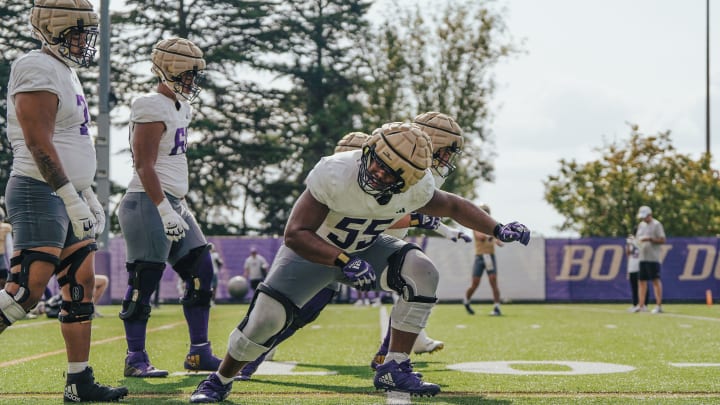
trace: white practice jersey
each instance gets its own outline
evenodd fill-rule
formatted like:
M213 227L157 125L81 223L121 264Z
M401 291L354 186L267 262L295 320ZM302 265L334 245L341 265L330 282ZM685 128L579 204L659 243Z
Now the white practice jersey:
M384 233L388 235L393 236L399 239L404 239L407 235L409 228L397 228L395 229L387 229ZM436 188L439 189L441 188L445 181L445 177L443 177L438 174L433 170L430 171L434 179Z
M74 70L52 56L36 49L19 58L12 64L7 95L7 134L13 150L13 174L23 175L45 182L26 144L15 110L15 96L19 93L41 91L51 92L58 97L58 106L53 137L53 144L57 152L66 175L77 190L82 190L91 186L96 172L96 155L92 137L89 132L90 117L86 100L81 84Z
M188 191L188 166L186 157L188 130L192 115L192 108L187 102L179 101L180 109L176 108L175 101L159 93L154 93L137 97L131 104L130 144L132 149L134 134L134 125L140 123L163 122L166 128L160 140L157 159L154 166L163 190L173 196L182 199ZM145 192L144 188L136 171L134 171L133 176L128 186L128 192Z
M348 253L365 250L392 224L407 214L427 204L432 197L435 189L435 184L429 172L416 184L403 193L393 195L389 203L385 205L378 204L374 197L364 192L360 187L357 181L362 151L356 150L336 154L322 158L309 174L306 181L308 189L315 199L329 208L329 213L317 231L318 236Z

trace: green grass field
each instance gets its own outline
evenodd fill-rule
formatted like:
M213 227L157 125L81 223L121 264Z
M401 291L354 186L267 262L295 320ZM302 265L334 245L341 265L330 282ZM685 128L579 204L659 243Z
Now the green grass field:
M434 310L427 329L429 335L446 343L445 349L434 354L414 355L415 370L423 373L426 380L442 385L442 392L433 398L420 398L374 391L369 363L377 347L381 331L380 308L329 305L318 320L281 345L273 362L260 369L251 382L236 382L227 403L248 404L612 404L720 404L720 306L668 304L663 315L626 313L627 304L505 304L502 317L488 317L489 304L474 304L478 315L468 316L460 304L440 304ZM180 305L164 305L151 314L147 349L155 366L170 371L170 377L162 379L128 379L122 376L126 346L121 321L117 318L118 306L98 307L105 316L93 323L93 343L90 362L100 383L126 385L131 392L124 403L185 403L203 376L183 374L182 363L190 343ZM42 317L17 323L0 337L0 403L61 403L66 359L57 321ZM246 313L247 305L218 305L212 311L210 331L215 353L223 356L228 335ZM466 367L484 367L488 372L470 372Z

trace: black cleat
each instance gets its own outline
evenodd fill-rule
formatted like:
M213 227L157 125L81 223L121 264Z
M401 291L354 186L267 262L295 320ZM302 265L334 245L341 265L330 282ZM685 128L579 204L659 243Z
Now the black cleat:
M67 375L66 384L64 392L64 402L117 402L128 394L128 389L125 387L112 387L99 384L95 382L92 367L87 367L84 371L77 373Z

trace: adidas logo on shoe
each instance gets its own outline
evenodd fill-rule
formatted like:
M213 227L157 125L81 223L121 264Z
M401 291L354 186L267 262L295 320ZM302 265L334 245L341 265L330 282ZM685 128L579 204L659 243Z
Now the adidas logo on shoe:
M81 398L77 395L77 389L76 384L70 384L65 387L64 393L64 397L68 400L74 402L81 402Z
M378 378L379 381L390 386L396 387L394 386L396 386L395 382L394 382L391 374L390 373L386 373Z

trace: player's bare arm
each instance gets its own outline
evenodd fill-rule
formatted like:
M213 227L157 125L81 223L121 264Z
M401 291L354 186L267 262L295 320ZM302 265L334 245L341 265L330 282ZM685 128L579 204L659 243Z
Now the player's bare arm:
M465 227L484 233L492 235L497 224L495 220L484 211L468 200L451 193L436 189L432 198L425 206L417 211L437 217L449 217Z
M389 227L389 229L405 229L411 227L410 223L411 219L410 214L408 214L403 217Z
M316 231L325 219L329 211L328 207L316 200L308 190L305 190L299 198L294 206L289 218L285 229L284 238L285 245L304 258L313 262L333 266L335 265L335 260L342 251L324 240L317 235Z
M36 163L43 177L55 191L69 181L64 171L59 157L52 141L55 127L55 120L57 112L58 98L54 93L43 91L36 92L23 92L15 95L15 105L17 118L23 131L24 140Z
M158 152L161 138L165 130L165 124L162 122L152 122L148 123L136 123L134 127L132 148L135 168L147 195L157 206L165 197L162 187L154 167L158 156Z

